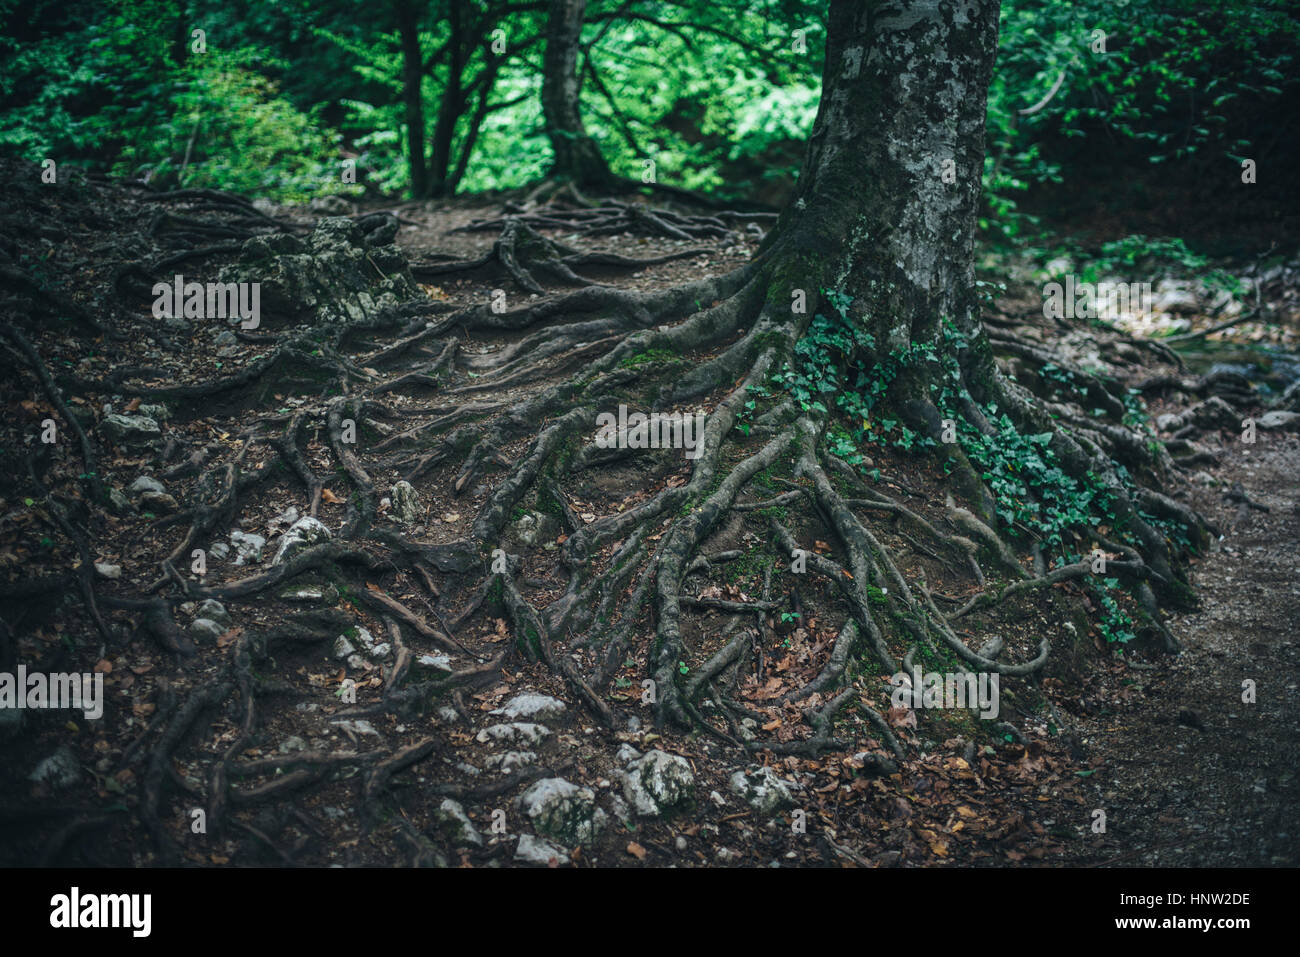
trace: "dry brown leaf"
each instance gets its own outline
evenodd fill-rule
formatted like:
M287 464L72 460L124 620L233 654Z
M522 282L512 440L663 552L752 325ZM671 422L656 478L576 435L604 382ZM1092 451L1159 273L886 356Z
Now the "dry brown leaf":
M327 488L322 490L321 497L322 501L331 504L341 504L344 500L335 495L332 491Z
M644 860L646 856L647 852L645 848L636 842L630 842L626 848L627 853L635 857L639 860Z

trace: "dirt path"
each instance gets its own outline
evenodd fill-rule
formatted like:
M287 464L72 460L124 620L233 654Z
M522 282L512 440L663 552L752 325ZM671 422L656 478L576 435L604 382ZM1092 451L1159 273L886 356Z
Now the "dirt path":
M1300 785L1296 773L1300 720L1300 642L1296 641L1300 618L1300 484L1300 440L1268 436L1252 447L1227 445L1215 486L1197 485L1191 503L1218 525L1225 535L1200 564L1194 579L1203 607L1170 623L1186 651L1150 672L1129 672L1123 700L1104 703L1078 728L1090 756L1099 766L1093 778L1095 807L1106 810L1106 834L1093 836L1097 844L1076 862L1103 865L1196 867L1219 866L1294 866L1300 862ZM1225 501L1225 491L1239 481L1250 499L1269 509L1265 512ZM1243 681L1255 682L1256 704L1243 703Z

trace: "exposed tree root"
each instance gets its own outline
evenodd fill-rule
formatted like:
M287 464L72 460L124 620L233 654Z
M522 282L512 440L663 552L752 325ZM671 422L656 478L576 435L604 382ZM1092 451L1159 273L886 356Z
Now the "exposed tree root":
M963 669L1032 680L1051 660L1051 641L1017 642L1002 662L1003 636L975 651L953 628L962 618L991 621L1024 596L1094 574L1086 559L1047 570L1042 542L1033 573L1022 563L1020 530L999 527L982 476L959 448L938 448L970 510L950 494L943 508L908 488L896 499L830 450L834 413L771 389L796 358L811 319L788 308L788 250L777 244L744 269L650 294L595 285L576 271L586 267L639 268L696 253L637 260L587 255L536 231L553 227L593 235L635 230L680 239L725 236L743 214L691 217L626 203L523 209L466 228L503 230L490 255L471 262L416 263L412 272L424 278L495 267L539 295L542 278L583 288L503 312L406 303L328 328L251 337L262 353L233 374L187 385L172 382L166 370L123 365L100 379L66 378L76 390L198 403L265 386L269 376L308 372L316 384L295 407L259 417L223 460L209 465L204 450L168 449L174 475L198 476L189 506L164 522L185 527L143 596L97 599L90 543L53 492L45 492L48 511L82 558L77 576L40 585L51 590L75 580L105 647L122 641L100 604L180 658L197 652L172 615L182 601L254 599L312 571L359 583L356 601L382 619L395 654L367 697L334 717L419 714L440 698L466 709L460 695L527 661L558 674L602 726L620 726L609 686L627 668L652 681L653 724L699 728L740 751L809 757L852 746L851 725L866 725L890 753L867 757L878 772L906 759L906 744L876 707L880 689L862 676L895 673L918 653ZM357 774L367 826L377 824L395 776L439 751L437 736L394 750L318 751L248 759L273 684L255 667L280 647L310 647L338 636L347 617L327 609L235 636L218 674L160 712L123 759L123 766L147 754L139 814L165 863L179 863L180 845L165 818L171 789L190 794L172 764L205 713L225 707L230 729L211 759L205 795L190 795L216 835L234 827L289 865L299 852L241 814L341 774ZM1201 519L1175 500L1127 480L1117 462L1148 478L1167 474L1173 462L1132 429L1038 398L996 373L990 356L964 354L954 414L987 436L994 430L980 408L994 402L1024 434L1050 434L1050 446L1066 474L1098 476L1111 495L1119 541L1081 528L1070 542L1116 552L1105 573L1123 580L1167 642L1157 600L1183 597L1183 568L1159 524L1172 521L1204 536ZM338 537L222 585L181 575L189 555L232 522L249 492L281 467L305 492L310 516L317 516L327 482L347 499ZM413 480L441 468L451 493L480 503L462 537L429 545L383 524L375 478L390 469ZM226 227L171 215L153 226L202 244L161 258L139 276L233 248L211 240L280 226L223 195L184 191L156 200L185 202L232 218ZM755 694L779 657L776 615L807 619L809 589L829 594L835 611L817 607L824 637L802 678L766 695ZM636 448L636 426L596 439L598 416L622 405L679 416L710 408L692 449ZM539 601L526 556L512 554L511 520L532 507L553 514L565 532L554 553L562 588ZM593 471L652 462L653 484L608 515L575 514L575 490ZM87 475L96 472L96 450L26 337L6 327L4 337L76 437ZM733 542L738 527L755 538L765 559L760 597L706 591L727 566L752 554ZM940 415L922 396L931 382L902 380L881 402L928 435ZM1079 373L1090 404L1122 423L1127 409L1112 382ZM477 623L502 618L514 640L503 649L477 643ZM448 796L498 793L538 775L532 770L498 785L440 786ZM749 726L785 710L796 717L775 740L756 739ZM511 334L509 345L483 356L463 347L476 331ZM961 580L960 598L931 593L926 567ZM881 354L844 354L844 368L879 375ZM1049 361L1047 353L998 338L999 347L1030 364ZM418 659L434 649L455 659L432 678ZM552 380L523 399L504 398L507 388ZM362 447L345 438L345 423L373 431ZM721 641L694 636L722 617ZM407 833L415 858L428 861L428 848ZM438 405L410 399L411 391L436 392ZM751 419L756 395L771 400ZM389 216L367 225L392 229Z
M584 286L594 285L593 281L576 273L574 268L597 267L605 269L633 270L700 255L706 250L693 249L658 257L630 258L614 254L585 253L563 243L540 235L523 217L509 216L503 220L501 237L495 242L490 252L475 260L443 260L430 256L412 264L412 274L421 279L437 279L448 275L492 269L506 272L523 291L540 295L546 292L533 273L539 273L562 284Z

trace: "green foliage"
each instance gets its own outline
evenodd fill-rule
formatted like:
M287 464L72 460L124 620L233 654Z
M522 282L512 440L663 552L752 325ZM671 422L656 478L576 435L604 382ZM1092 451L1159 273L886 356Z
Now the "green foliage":
M35 160L48 156L102 171L151 176L154 183L218 186L290 199L340 190L337 162L354 156L366 186L385 193L409 187L403 61L394 5L319 4L300 0L169 3L158 0L0 0L5 22L0 42L0 145ZM1018 205L1032 187L1092 174L1093 143L1156 166L1210 153L1238 160L1284 129L1258 122L1296 93L1299 26L1285 0L1230 0L1210 6L1194 0L1079 0L1073 3L1009 0L1002 7L998 60L989 93L984 226L1005 237L1023 238L1038 226ZM789 195L816 112L826 43L825 4L806 0L724 0L702 5L589 0L583 34L581 106L585 124L615 172L639 178L645 158L655 159L658 181L780 204ZM464 105L452 116L452 159L466 155L460 189L473 191L520 186L544 174L552 158L538 100L546 5L489 0L436 0L416 6L426 140L449 96L450 6L461 13ZM492 29L503 29L510 50L495 60L488 49ZM207 30L207 53L191 52L189 33L197 25ZM1106 31L1105 54L1091 50L1093 29Z
M1192 0L1080 0L1068 4L1013 0L1002 5L998 61L989 94L985 188L990 214L980 225L1014 239L1033 231L1037 223L1019 212L1016 197L1038 184L1060 182L1068 175L1088 175L1092 141L1105 142L1109 154L1119 153L1150 164L1167 164L1212 151L1235 162L1250 154L1264 104L1281 102L1295 91L1300 72L1295 68L1300 25L1286 0L1205 4ZM1094 50L1094 29L1105 32L1105 51ZM1046 100L1045 104L1029 115L1020 114Z
M1100 604L1103 615L1098 622L1098 630L1108 643L1125 644L1136 638L1133 621L1121 608L1111 593L1119 589L1118 579L1108 578L1099 583L1095 581L1091 582L1091 587Z
M820 311L815 314L805 334L794 346L795 362L784 366L772 376L772 381L787 392L804 412L830 413L827 400L852 418L863 418L888 384L879 382L870 384L871 392L865 394L860 390L868 385L863 374L859 374L854 384L848 386L846 370L854 369L857 359L875 349L874 337L850 317L848 311L852 300L841 292L823 290L823 295L831 308L829 317Z
M991 421L997 432L987 435L957 418L960 444L968 457L983 469L981 476L996 500L997 514L1007 525L1029 530L1053 546L1061 546L1063 532L1082 526L1095 526L1101 522L1092 506L1105 492L1099 481L1085 486L1063 470L1049 445L1053 433L1023 436L1005 414Z
M305 199L327 185L332 193L339 177L326 181L326 156L334 151L340 136L321 125L319 110L300 111L280 95L272 76L288 67L252 47L226 49L214 43L203 54L189 53L188 29L175 43L174 8L147 0L106 3L98 22L22 44L0 37L0 50L13 55L7 70L0 71L0 143L34 159L50 156L68 164L100 169L118 176L145 177L158 187L217 187L287 199Z

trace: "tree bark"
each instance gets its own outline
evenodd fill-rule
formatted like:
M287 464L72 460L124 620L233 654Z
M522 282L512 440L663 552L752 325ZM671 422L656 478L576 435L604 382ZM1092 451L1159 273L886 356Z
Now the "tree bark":
M447 79L435 124L429 159L429 195L442 196L449 192L449 175L452 146L456 124L465 107L465 94L463 88L463 74L465 66L465 41L461 7L459 0L453 0L448 6L448 20L450 33L448 41L448 68Z
M863 3L859 0L831 0L821 103L808 144L795 202L784 213L770 240L786 286L805 288L811 303L820 289L839 289L853 297L852 315L871 332L881 353L916 343L938 343L944 318L974 338L979 329L973 255L983 165L986 99L997 47L998 0Z
M407 130L408 162L411 195L416 198L425 197L428 191L428 170L426 166L424 150L425 121L422 97L423 64L418 35L419 17L412 0L399 0L397 7L398 28L403 61L403 92Z
M580 110L580 76L578 72L578 55L587 0L550 0L547 40L543 61L543 80L541 99L546 126L554 154L551 176L569 180L580 186L599 186L612 182L613 176L596 143L586 132Z

